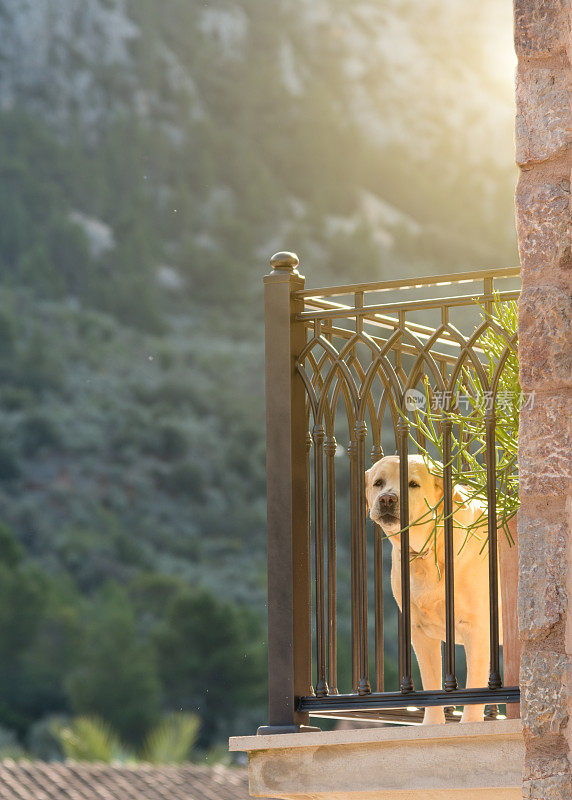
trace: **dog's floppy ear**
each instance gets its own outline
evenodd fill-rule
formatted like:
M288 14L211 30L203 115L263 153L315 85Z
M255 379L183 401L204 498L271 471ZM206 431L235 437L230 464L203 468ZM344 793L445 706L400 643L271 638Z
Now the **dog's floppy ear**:
M365 471L365 488L364 495L366 507L366 514L369 513L370 507L370 505L368 500L368 496L367 487L368 489L369 476L372 468L369 468L371 469Z
M464 506L469 499L469 490L464 486L460 484L457 484L452 487L453 492L452 495L453 502L457 507ZM442 499L444 493L443 482L443 476L433 473L432 475L438 498Z
M465 505L469 499L469 491L465 485L464 487L461 483L453 486L453 501L455 505L461 506L465 506Z
M443 496L443 476L432 472L430 473L436 492L436 497L440 500Z
M479 535L484 535L487 525L487 506L474 497L470 488L462 484L458 484L453 487L453 509L456 522L468 530L480 529Z

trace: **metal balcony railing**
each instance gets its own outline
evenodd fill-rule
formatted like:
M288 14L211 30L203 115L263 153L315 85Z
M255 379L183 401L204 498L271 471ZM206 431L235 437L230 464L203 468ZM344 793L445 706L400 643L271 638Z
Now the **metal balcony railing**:
M482 342L491 324L481 312L518 297L519 268L511 268L306 290L295 254L281 252L271 259L272 270L265 281L268 538L269 721L259 732L293 732L307 727L310 716L416 722L428 706L443 706L452 720L452 708L474 704L518 704L519 687L503 685L499 629L499 585L495 405L501 373L509 353L516 350L516 335L506 331L506 345L493 372L486 368ZM488 685L457 688L455 649L452 452L452 426L443 418L443 479L444 594L445 606L442 688L414 687L411 636L408 486L408 454L428 446L421 429L414 427L405 401L411 390L439 392L453 399L470 372L490 399L484 418L482 460L486 473L490 668ZM365 470L385 454L399 454L401 563L399 569L401 609L388 602L387 582L388 544L380 528L366 519ZM387 650L398 655L398 684L386 691ZM502 615L508 620L515 614L514 585L503 601ZM346 609L352 630L342 631L344 646L340 644L340 608ZM511 624L504 624L504 672L507 668Z

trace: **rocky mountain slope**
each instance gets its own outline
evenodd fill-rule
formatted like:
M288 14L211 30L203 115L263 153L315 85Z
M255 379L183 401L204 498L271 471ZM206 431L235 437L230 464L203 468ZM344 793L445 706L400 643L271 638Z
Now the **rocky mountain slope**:
M327 232L356 230L362 222L382 250L394 243L392 228L401 226L386 210L387 202L427 227L428 238L446 239L445 252L460 241L481 260L506 258L511 246L509 194L511 189L512 133L510 9L496 0L488 0L476 8L454 2L391 0L381 3L334 0L283 0L269 5L253 0L156 4L153 0L2 0L0 7L0 107L22 106L38 115L65 138L78 133L84 143L94 145L115 118L133 115L166 136L170 160L206 157L196 139L199 130L214 129L207 156L218 161L208 187L197 187L215 215L223 204L232 205L247 189L236 185L234 149L248 148L252 177L273 184L266 189L279 195L267 230L259 232L259 251L266 256L274 244L295 238L315 210L316 195L331 193L321 201ZM498 209L504 206L503 252L499 254ZM215 249L206 219L197 233ZM172 188L169 180L155 189L165 198ZM471 208L466 219L457 207L459 199ZM468 258L458 252L451 260L462 266ZM491 226L485 241L475 227Z
M514 263L511 36L510 7L496 0L473 5L455 0L211 0L0 0L0 520L0 569L14 561L12 539L23 546L28 567L53 596L49 619L19 623L0 680L0 721L23 734L47 714L90 710L76 688L89 672L91 645L77 631L115 630L120 606L135 647L142 636L149 656L144 691L165 707L208 708L207 687L189 697L183 666L175 679L161 645L190 616L180 613L182 588L204 586L213 598L228 598L263 617L265 585L265 523L261 277L272 252L285 247L299 252L310 285ZM260 702L261 680L252 668L253 687L236 689L237 712ZM262 629L247 623L237 647L263 646ZM224 696L212 716L211 740L223 714ZM0 614L0 645L8 637ZM180 679L182 695L169 687ZM203 600L215 615L215 600Z

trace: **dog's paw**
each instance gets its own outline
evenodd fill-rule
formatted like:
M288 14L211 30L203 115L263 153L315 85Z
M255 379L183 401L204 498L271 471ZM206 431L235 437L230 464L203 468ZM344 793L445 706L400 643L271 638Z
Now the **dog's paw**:
M425 711L423 722L422 725L445 724L445 717L443 708L439 707L427 707Z
M472 722L482 722L484 715L484 706L469 705L464 707L463 712L461 719L461 723Z

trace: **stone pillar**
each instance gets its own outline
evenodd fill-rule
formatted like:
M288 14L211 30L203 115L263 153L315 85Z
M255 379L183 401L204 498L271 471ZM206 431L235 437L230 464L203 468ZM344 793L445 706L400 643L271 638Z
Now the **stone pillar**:
M521 674L522 712L526 751L522 796L531 800L563 800L572 798L571 756L572 744L572 549L570 480L571 470L572 365L571 288L572 268L570 232L571 124L570 95L572 46L570 32L572 0L515 0L515 46L518 59L517 82L516 157L520 172L516 196L516 214L523 287L519 307L519 349L522 392L534 394L534 401L521 410L519 453L521 508L518 520L520 553L519 626L522 648Z

